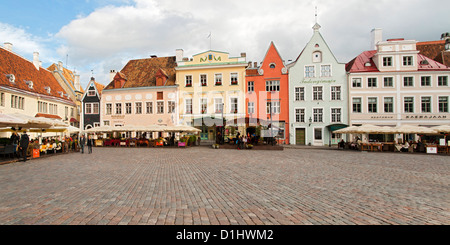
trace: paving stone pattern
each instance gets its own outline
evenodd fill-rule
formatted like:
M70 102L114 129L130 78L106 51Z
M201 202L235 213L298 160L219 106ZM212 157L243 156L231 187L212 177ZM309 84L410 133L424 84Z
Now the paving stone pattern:
M7 225L33 224L58 225L287 225L300 224L315 225L330 224L335 225L406 224L450 224L450 156L401 153L375 153L348 151L286 148L282 151L264 151L213 149L205 147L193 147L188 149L165 148L94 148L93 154L74 153L34 159L30 161L0 165L0 224Z

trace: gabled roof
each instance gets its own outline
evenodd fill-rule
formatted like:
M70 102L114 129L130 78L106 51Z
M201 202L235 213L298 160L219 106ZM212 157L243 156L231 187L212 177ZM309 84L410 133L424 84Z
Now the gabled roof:
M372 59L377 52L376 50L371 50L369 51L365 51L346 64L346 71L351 73L368 72L379 72L379 71ZM450 71L450 68L421 54L418 54L417 62L418 64L418 71L430 71L441 70ZM370 66L365 65L370 63Z
M81 100L83 101L88 92L90 87L91 87L91 84L94 84L94 87L99 98L101 97L102 92L105 87L105 86L95 81L95 77L94 79L93 76L87 85L86 89Z
M74 78L74 73L70 70L66 69L65 67L61 67L64 69L61 72L61 74L68 83L72 90L75 91L76 91L75 87L74 86L75 79ZM58 71L58 65L54 63L46 69L48 69L50 71L54 72ZM80 87L81 92L85 93L84 92L83 88Z
M450 66L450 52L446 52L445 49L445 40L436 40L438 41L433 41L419 42L416 44L417 50L419 50L420 54L422 54L438 62L447 66Z
M166 86L170 86L175 85L176 76L175 74L176 60L176 56L171 56L167 57L159 57L142 59L130 60L120 72L119 75L126 80L126 81L122 88L141 87L145 87L156 86L156 79L155 74L161 69L167 75L167 79ZM114 81L111 81L104 89L114 89Z
M61 97L60 92L65 93L65 90L64 90L50 71L42 67L38 70L33 63L18 55L1 47L0 48L0 85L11 88L38 94L56 99L65 101L72 104L74 102L65 96ZM8 77L11 73L15 78L15 83L11 83ZM32 88L28 85L32 80Z

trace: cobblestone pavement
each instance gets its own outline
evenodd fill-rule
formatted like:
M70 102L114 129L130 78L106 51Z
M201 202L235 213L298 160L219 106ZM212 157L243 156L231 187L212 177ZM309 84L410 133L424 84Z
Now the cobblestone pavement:
M450 156L401 153L375 153L331 150L287 148L283 151L230 150L194 147L185 149L165 148L94 148L93 154L74 153L34 159L30 161L0 165L0 224L7 225L30 224L69 225L130 225L134 224L179 225L252 225L331 224L335 225L358 224L450 224Z

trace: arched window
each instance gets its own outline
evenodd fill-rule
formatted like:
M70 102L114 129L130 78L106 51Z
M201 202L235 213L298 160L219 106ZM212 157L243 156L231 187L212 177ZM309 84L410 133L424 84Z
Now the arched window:
M273 69L274 68L277 66L273 63L272 63L268 66Z

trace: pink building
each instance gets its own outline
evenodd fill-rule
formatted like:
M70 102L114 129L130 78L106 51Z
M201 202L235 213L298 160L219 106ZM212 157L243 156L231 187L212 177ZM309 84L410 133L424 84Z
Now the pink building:
M449 101L450 97L450 88L449 84L450 68L420 53L416 46L418 41L413 40L395 39L381 40L381 29L373 29L374 50L364 51L345 66L348 73L349 95L349 125L373 124L380 126L391 126L410 125L427 126L450 125Z
M112 81L104 89L102 93L101 109L102 111L102 125L119 126L123 126L127 125L138 126L159 125L168 126L177 125L178 120L177 101L177 85L175 85L175 68L176 64L175 57L154 57L145 59L131 60L126 65L121 71L116 73L112 70Z

